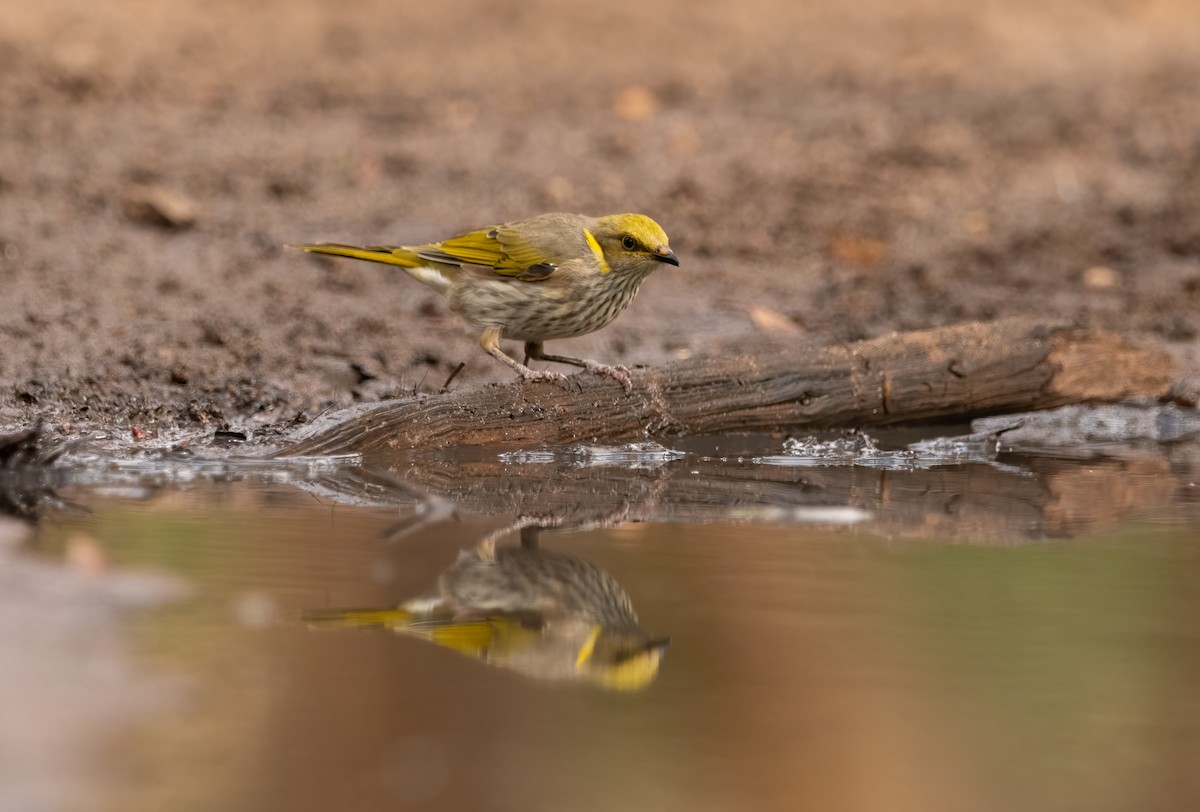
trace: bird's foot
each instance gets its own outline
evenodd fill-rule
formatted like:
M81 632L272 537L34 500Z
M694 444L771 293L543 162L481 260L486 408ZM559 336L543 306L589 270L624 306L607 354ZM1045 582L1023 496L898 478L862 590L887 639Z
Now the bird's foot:
M546 370L534 370L527 367L518 370L518 377L523 381L529 381L533 382L542 381L558 383L569 383L568 377L562 373Z
M586 370L592 373L610 377L622 384L626 392L632 392L632 382L628 368L622 365L611 365L588 360L583 365Z
M490 564L496 563L496 545L498 533L490 533L479 542L476 547L476 554L480 561ZM503 528L500 533L507 532L507 528Z

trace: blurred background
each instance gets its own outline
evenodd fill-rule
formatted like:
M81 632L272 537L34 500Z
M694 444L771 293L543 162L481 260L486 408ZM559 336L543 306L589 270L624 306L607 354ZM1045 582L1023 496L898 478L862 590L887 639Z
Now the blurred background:
M624 317L600 334L560 343L558 351L632 365L739 348L759 340L841 341L969 319L1024 313L1153 336L1194 354L1200 309L1200 12L1192 0L865 0L855 4L614 0L609 3L158 0L8 2L0 18L0 420L11 423L37 414L144 426L290 421L329 406L438 389L462 361L456 387L506 377L433 294L386 269L285 253L284 243L319 240L410 243L549 210L646 212L665 225L684 267L656 275Z
M153 438L179 428L290 427L323 409L438 389L462 362L455 388L509 378L431 292L383 267L326 261L284 251L294 241L419 242L548 210L646 212L664 225L683 266L658 272L616 324L549 350L631 365L783 342L840 342L967 320L1026 314L1160 341L1200 370L1200 11L1195 0L740 0L495 1L271 0L0 0L0 427L43 417L64 434L112 428ZM36 555L68 563L73 581L5 560L1 629L25 648L0 648L0 810L97 809L96 786L78 778L83 759L115 786L115 809L658 809L1183 810L1200 797L1194 468L1134 460L1049 474L1015 468L948 476L872 470L841 491L802 471L788 486L821 499L879 491L879 532L743 525L638 524L553 537L548 546L606 567L629 593L647 626L674 638L659 680L635 697L536 684L415 640L308 632L296 619L308 608L390 605L426 591L457 554L502 519L445 522L410 544L379 545L397 511L335 504L279 484L199 485L141 500L136 491L67 492L92 513L53 517L37 530ZM114 632L111 617L141 594L99 577L108 564L170 571L197 591L195 598L136 621L132 642ZM654 493L664 472L631 472L630 493ZM147 722L115 743L109 733L131 714ZM156 677L140 679L129 652L150 660ZM34 791L79 802L33 806Z

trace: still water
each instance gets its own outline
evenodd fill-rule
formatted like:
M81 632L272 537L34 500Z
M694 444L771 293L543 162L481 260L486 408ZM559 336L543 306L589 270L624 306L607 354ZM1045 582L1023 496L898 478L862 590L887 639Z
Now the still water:
M60 493L85 510L53 515L39 529L32 554L56 560L83 547L106 567L168 572L190 584L190 598L136 615L128 631L141 669L174 685L173 702L110 737L102 762L110 780L91 808L129 810L922 810L1181 810L1200 806L1200 464L1153 454L1072 462L1037 457L908 468L790 465L740 449L709 448L660 457L516 456L480 451L468 459L382 457L300 478L256 473L119 485L66 484Z

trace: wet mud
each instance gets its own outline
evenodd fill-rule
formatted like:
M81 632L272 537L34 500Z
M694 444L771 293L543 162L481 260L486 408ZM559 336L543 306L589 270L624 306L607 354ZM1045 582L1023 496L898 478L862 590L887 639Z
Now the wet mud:
M1195 94L1197 10L1190 0L1153 3L1019 2L987 7L941 0L875 1L837 9L768 0L700 7L679 0L583 6L548 2L432 4L299 2L147 4L125 0L98 8L65 0L7 7L0 38L0 428L26 427L39 417L63 437L103 431L136 443L210 439L218 429L267 440L327 409L439 389L463 362L452 387L471 387L507 378L433 294L383 268L317 260L283 251L283 244L308 240L412 242L547 210L647 212L664 224L684 266L654 275L628 312L601 334L551 345L551 350L634 366L783 342L842 343L908 329L1020 314L1111 330L1168 345L1195 369L1200 319L1200 97Z

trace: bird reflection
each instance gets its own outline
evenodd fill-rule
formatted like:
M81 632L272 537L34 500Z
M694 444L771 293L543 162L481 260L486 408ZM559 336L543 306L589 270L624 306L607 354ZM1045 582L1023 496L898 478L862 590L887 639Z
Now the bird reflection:
M440 575L435 593L408 601L397 608L322 610L307 613L305 619L314 626L379 627L449 648L487 663L540 679L587 682L610 690L637 691L653 682L670 639L653 637L643 632L628 595L608 572L581 558L538 548L536 528L524 528L521 546L497 545L495 535L487 537L473 549L460 552L458 560Z

